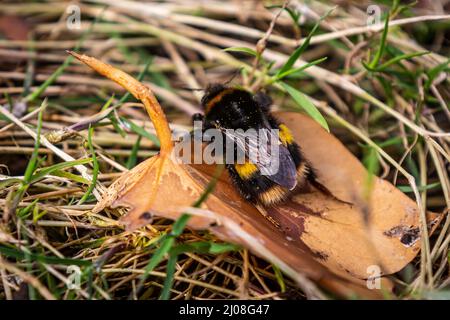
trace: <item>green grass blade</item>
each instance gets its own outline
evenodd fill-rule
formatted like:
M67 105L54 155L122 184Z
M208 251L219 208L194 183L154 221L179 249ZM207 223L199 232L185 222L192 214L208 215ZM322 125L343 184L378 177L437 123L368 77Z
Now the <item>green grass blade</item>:
M67 57L63 64L46 80L33 92L26 96L24 100L28 102L31 102L35 100L59 77L70 64L72 62L73 58L74 57L70 56L68 57Z
M444 62L429 70L428 71L427 73L428 77L427 81L425 83L425 87L428 89L436 78L440 73L446 71L450 71L450 70L447 70L447 68L450 62L450 57L448 60Z
M145 281L148 277L149 273L152 272L155 267L163 260L165 255L168 253L172 246L175 240L173 237L169 237L165 238L161 245L154 253L149 261L139 282L137 286L137 290L135 290L139 293L143 287Z
M111 104L112 103L114 99L114 95L112 95L106 102L102 107L101 110L102 111L106 110Z
M296 9L292 9L288 7L284 7L284 9L282 5L270 5L272 6L267 6L264 8L268 9L272 9L276 8L283 9L287 12L295 24L296 25L298 25L298 21L301 15L301 12L297 11Z
M166 277L164 281L163 289L160 296L160 300L168 300L170 296L170 291L172 287L173 280L176 267L177 259L177 255L172 255L172 253L169 257L166 268Z
M436 182L434 183L428 184L424 186L418 186L417 188L419 192L435 189L437 187L441 186L441 184L440 182ZM415 191L408 185L400 185L396 187L403 192L407 193L411 193Z
M378 68L379 71L382 71L388 67L401 61L428 54L431 52L425 51L421 52L419 52L407 54L404 54L393 58L384 63L379 67Z
M308 63L300 67L296 68L292 68L283 73L280 74L278 73L272 77L272 78L269 84L282 79L294 73L299 73L308 68L311 66L316 65L328 59L326 58L328 57L324 57L319 59L318 59Z
M374 148L370 148L369 151L364 158L363 161L364 164L367 169L367 175L365 181L364 180L363 193L364 199L369 200L369 198L372 192L374 185L374 181L379 169L379 164L378 153Z
M126 137L126 133L120 126L116 117L116 114L114 113L115 109L119 107L121 103L119 100L119 104L116 105L110 109L108 114L107 116L108 118L111 122L114 128L123 138ZM108 99L106 103L102 106L100 114L109 108L109 107L114 99L114 95ZM129 94L129 92L126 93Z
M314 34L320 25L320 24L334 9L334 8L330 10L329 10L325 15L320 18L311 31L308 35L308 36L305 40L291 55L283 66L278 70L277 75L280 75L287 72L293 67L295 63L301 55L306 49L309 45L311 38Z
M241 249L241 247L237 245L228 243L222 243L206 242L194 242L186 244L181 244L174 247L170 250L170 254L179 255L183 253L189 252L193 252L203 254L219 254L232 251L237 251Z
M37 131L36 136L36 140L34 146L33 152L26 168L24 175L24 183L29 183L34 172L36 168L36 165L38 157L40 144L40 138L42 126L42 116L44 111L47 106L47 99L44 99L41 105L41 109L38 115Z
M35 182L56 171L60 171L64 169L78 165L81 165L86 164L92 161L91 157L86 159L82 159L78 160L70 161L65 162L56 164L51 166L40 169L31 177L30 182L31 183Z
M125 138L127 136L126 132L122 129L116 116L112 111L108 117L111 122L111 123L116 131L122 138Z
M379 48L374 58L368 65L369 69L375 69L379 62L383 54L385 49L387 36L389 27L389 13L386 18L384 27L383 31Z
M134 167L136 165L137 161L137 156L140 146L140 144L142 137L143 136L139 135L137 141L136 139L136 143L134 144L129 157L126 164L126 168L130 169Z
M155 145L159 147L160 145L159 139L158 139L156 135L150 133L143 128L137 125L133 122L129 120L124 117L120 117L120 120L127 124L132 131L148 139L154 143Z
M39 212L39 206L34 206L33 211L33 223L37 223L38 220L47 214L47 210L42 210L44 211Z
M80 200L78 204L80 205L84 203L88 198L96 186L98 173L99 171L99 165L93 145L92 141L92 137L94 130L95 129L91 126L90 125L88 132L88 143L90 152L92 157L93 165L92 182L88 188L86 192Z
M19 209L17 213L17 216L22 219L26 219L31 212L33 208L35 208L36 203L40 200L39 199L35 199L33 202L24 208Z
M257 52L254 50L250 48L244 47L228 47L230 48L223 49L223 51L230 52L234 52L245 53L255 57L257 56Z
M90 184L90 181L78 175L68 172L60 170L55 170L52 174L52 175L69 179L70 180L83 184L87 184L86 185Z
M427 54L429 54L428 50L423 52L419 52L407 54L403 54L395 57L389 60L378 67L377 67L373 69L369 66L367 65L364 66L370 71L375 72L381 72L383 71L390 66L394 64L398 63L403 60L409 59Z
M319 111L309 99L302 93L296 89L283 82L280 82L281 86L286 90L293 99L301 108L305 110L308 115L309 115L321 125L325 130L330 131L327 123L325 119Z
M18 178L6 178L8 179L0 180L0 189L7 188L9 186L23 182L23 180Z
M286 286L283 275L279 267L275 265L272 264L272 267L274 271L276 279L280 287L282 293L286 291Z

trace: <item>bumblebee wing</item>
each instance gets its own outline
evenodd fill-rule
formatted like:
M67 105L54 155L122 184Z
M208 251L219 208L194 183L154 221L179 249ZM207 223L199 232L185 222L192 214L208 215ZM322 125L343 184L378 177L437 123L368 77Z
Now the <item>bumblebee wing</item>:
M280 141L278 136L273 130L264 128L263 129L251 131L235 130L225 130L224 132L226 137L233 140L238 150L248 159L257 166L261 174L279 185L287 188L291 191L297 185L297 172L295 164L289 151Z
M266 167L260 167L261 173L267 176L267 178L281 186L285 187L291 190L295 188L297 184L297 172L295 164L288 149L284 145L280 145L278 151L279 154L278 159L280 160L274 160L279 162L277 170L272 169L273 165L272 163L266 171Z
M278 135L272 130L269 129L261 131L266 134L267 143L264 138L258 146L260 156L264 159L258 163L258 167L260 168L261 174L266 176L267 178L281 186L288 188L290 190L294 189L297 183L297 172L295 164L289 151L280 141ZM272 144L276 144L274 149Z

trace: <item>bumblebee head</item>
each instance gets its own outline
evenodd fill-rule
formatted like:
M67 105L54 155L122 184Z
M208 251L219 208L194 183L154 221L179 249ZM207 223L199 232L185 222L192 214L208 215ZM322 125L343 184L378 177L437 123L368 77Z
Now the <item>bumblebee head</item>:
M208 85L205 90L205 93L201 100L201 103L204 109L206 109L209 102L213 99L219 94L224 91L227 87L221 84L217 83L213 83Z

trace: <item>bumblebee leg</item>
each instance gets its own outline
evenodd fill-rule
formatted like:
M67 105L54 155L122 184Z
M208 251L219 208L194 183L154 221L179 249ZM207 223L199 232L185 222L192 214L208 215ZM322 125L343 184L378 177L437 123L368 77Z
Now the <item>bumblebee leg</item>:
M195 113L192 117L192 121L203 121L204 119L204 115L200 113Z

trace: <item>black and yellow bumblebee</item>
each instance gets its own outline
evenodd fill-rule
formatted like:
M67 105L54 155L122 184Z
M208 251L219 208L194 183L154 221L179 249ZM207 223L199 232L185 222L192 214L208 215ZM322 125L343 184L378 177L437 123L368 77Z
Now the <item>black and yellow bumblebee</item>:
M261 92L254 94L237 87L231 87L220 84L212 84L207 87L201 102L204 109L204 114L194 114L193 121L202 121L204 131L211 128L219 129L225 137L228 131L255 129L267 129L271 132L277 132L279 159L279 166L277 171L271 175L263 174L265 167L263 161L251 161L247 156L242 163L225 164L227 169L234 184L244 198L252 203L267 206L272 206L285 200L297 189L304 185L309 181L315 181L314 171L309 163L303 156L299 146L295 141L288 127L276 119L270 112L272 101L270 97ZM258 144L246 140L242 142L246 155L254 148L258 148ZM234 136L235 140L239 142L239 137ZM269 129L278 129L274 131Z

